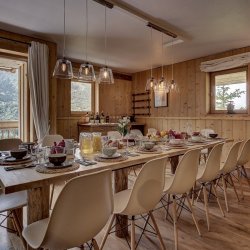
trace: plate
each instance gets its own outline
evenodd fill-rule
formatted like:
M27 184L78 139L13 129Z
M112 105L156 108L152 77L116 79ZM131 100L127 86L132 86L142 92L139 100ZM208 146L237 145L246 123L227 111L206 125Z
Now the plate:
M27 155L21 159L17 159L13 157L10 157L3 159L7 162L20 162L25 161L31 159L31 156L29 155Z
M98 155L98 157L105 159L113 159L121 157L121 154L119 153L115 153L115 154L111 156L106 156L108 155L102 154Z
M66 168L72 166L73 162L65 162L60 165L58 166L53 165L55 164L49 163L45 164L46 168L51 169L59 169Z

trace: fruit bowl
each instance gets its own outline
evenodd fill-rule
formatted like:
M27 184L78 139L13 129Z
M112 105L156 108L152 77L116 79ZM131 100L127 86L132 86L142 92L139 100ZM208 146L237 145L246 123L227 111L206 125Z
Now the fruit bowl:
M215 133L211 133L210 132L209 137L214 138L215 138L219 135Z

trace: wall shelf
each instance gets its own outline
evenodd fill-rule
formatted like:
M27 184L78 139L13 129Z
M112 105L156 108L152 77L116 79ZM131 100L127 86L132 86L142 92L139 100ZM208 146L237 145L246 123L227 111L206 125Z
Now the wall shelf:
M133 111L133 115L136 116L149 116L151 115L150 110L151 108L150 103L151 101L150 96L150 92L148 91L149 92L144 92L136 93L132 94L132 101L133 105L132 107ZM145 104L140 106L135 105L139 103L140 105L140 103ZM140 109L142 112L143 113L138 112ZM143 97L143 99L139 99L142 97Z

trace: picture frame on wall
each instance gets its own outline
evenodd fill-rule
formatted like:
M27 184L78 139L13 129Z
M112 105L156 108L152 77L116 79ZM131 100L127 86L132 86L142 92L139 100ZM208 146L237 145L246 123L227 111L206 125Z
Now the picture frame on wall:
M154 106L155 108L162 107L168 107L168 93L167 93L163 91L154 91Z

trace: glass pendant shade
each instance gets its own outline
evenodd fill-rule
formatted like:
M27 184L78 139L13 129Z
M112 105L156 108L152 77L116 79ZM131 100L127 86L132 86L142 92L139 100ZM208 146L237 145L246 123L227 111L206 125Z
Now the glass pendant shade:
M177 91L178 89L177 90L177 85L175 81L175 80L172 79L170 85L170 91Z
M154 77L150 77L147 81L145 90L147 91L151 91L150 90L155 88L157 86L157 82L155 78Z
M58 59L55 66L53 74L54 77L64 79L72 79L73 77L73 72L72 65L70 61L64 58L60 59Z
M78 75L78 80L87 81L95 81L96 79L93 65L92 65L88 63L83 63L85 64L81 64Z
M101 83L108 84L114 84L114 82L113 73L111 69L107 67L104 67L100 69L100 71L98 79L97 83L98 82L100 85Z
M168 93L169 91L169 87L164 77L161 77L160 81L158 83L154 88L155 91L159 91Z

